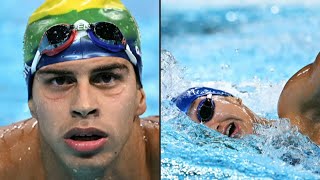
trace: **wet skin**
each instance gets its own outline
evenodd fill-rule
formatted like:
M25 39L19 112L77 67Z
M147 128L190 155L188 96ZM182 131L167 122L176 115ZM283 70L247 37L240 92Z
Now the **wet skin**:
M4 135L0 140L0 179L12 179L21 177L33 179L126 179L156 179L160 178L159 159L159 133L158 116L149 121L140 120L139 115L143 114L146 108L144 91L137 86L133 67L126 59L111 57L99 57L86 60L82 60L59 63L44 67L36 72L33 87L33 97L29 102L29 106L32 113L33 119L21 123L23 128L17 128L13 125L1 129ZM17 173L17 168L22 170Z
M253 124L261 121L261 119L245 106L242 103L241 99L233 97L213 96L213 100L215 104L215 108L213 117L210 121L203 123L210 128L230 137L238 138L242 137L247 134L253 134ZM188 112L188 116L195 122L200 123L200 121L197 116L197 108L199 104L202 100L207 98L204 96L195 100L191 106Z
M302 133L310 137L311 140L319 145L320 145L320 93L320 55L319 53L314 62L306 66L301 69L289 79L284 88L280 96L278 103L278 114L280 118L289 118L291 123L297 126Z

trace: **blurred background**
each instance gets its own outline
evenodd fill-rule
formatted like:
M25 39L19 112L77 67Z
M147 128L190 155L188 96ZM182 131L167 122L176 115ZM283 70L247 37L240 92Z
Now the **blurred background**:
M9 124L13 122L31 117L29 111L27 104L27 93L26 84L23 77L23 37L27 22L29 17L36 8L42 4L45 0L34 0L30 1L16 0L10 1L3 1L0 13L0 31L2 43L0 45L0 77L2 77L0 81L0 126ZM140 0L139 2L128 0L122 0L122 1L134 16L139 26L141 35L142 47L143 75L142 79L147 98L147 110L143 117L150 115L159 115L159 1Z

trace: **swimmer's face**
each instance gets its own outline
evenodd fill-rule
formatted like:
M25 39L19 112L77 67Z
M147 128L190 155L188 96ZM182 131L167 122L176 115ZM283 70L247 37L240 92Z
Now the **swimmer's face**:
M133 67L128 60L112 57L99 57L91 59L71 61L49 65L38 70L35 76L33 86L33 98L28 102L33 116L39 121L40 136L46 147L52 151L68 167L78 170L84 168L97 168L95 170L115 162L118 156L131 134L134 122L146 109L144 92L137 84Z
M242 103L241 99L233 97L213 96L212 98L215 104L215 107L213 117L208 121L204 123L208 127L230 137L238 138L243 136L246 134L253 134L253 123L257 122L255 115L246 107ZM202 100L206 99L205 95L204 97L199 98L194 101L189 110L188 114L193 121L200 123L197 114L197 108L199 104Z

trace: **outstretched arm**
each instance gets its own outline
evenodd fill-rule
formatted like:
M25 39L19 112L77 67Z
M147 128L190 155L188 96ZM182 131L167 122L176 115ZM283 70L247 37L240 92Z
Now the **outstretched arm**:
M280 118L289 118L292 124L296 125L302 133L308 135L312 140L318 144L320 144L320 130L319 132L320 124L320 52L314 62L306 66L301 69L289 79L284 88L280 96L278 104L278 114Z

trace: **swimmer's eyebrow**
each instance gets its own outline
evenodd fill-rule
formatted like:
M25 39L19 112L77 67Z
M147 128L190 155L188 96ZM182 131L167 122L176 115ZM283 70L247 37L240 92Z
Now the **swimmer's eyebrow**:
M121 70L125 70L127 73L129 70L129 69L126 65L118 63L113 63L115 64L103 65L98 67L92 70L91 73L94 74L101 72L112 71L117 69Z
M91 73L95 74L101 72L110 71L114 71L112 70L118 69L122 70L129 71L129 69L126 65L118 63L115 63L106 65L99 66L97 67L92 70L91 69ZM63 69L41 69L37 71L38 76L39 75L74 75L74 72L69 70Z
M49 75L47 74L56 75L71 75L75 74L71 71L66 70L50 69L42 69L41 71L41 69L37 71L37 74L40 75Z

